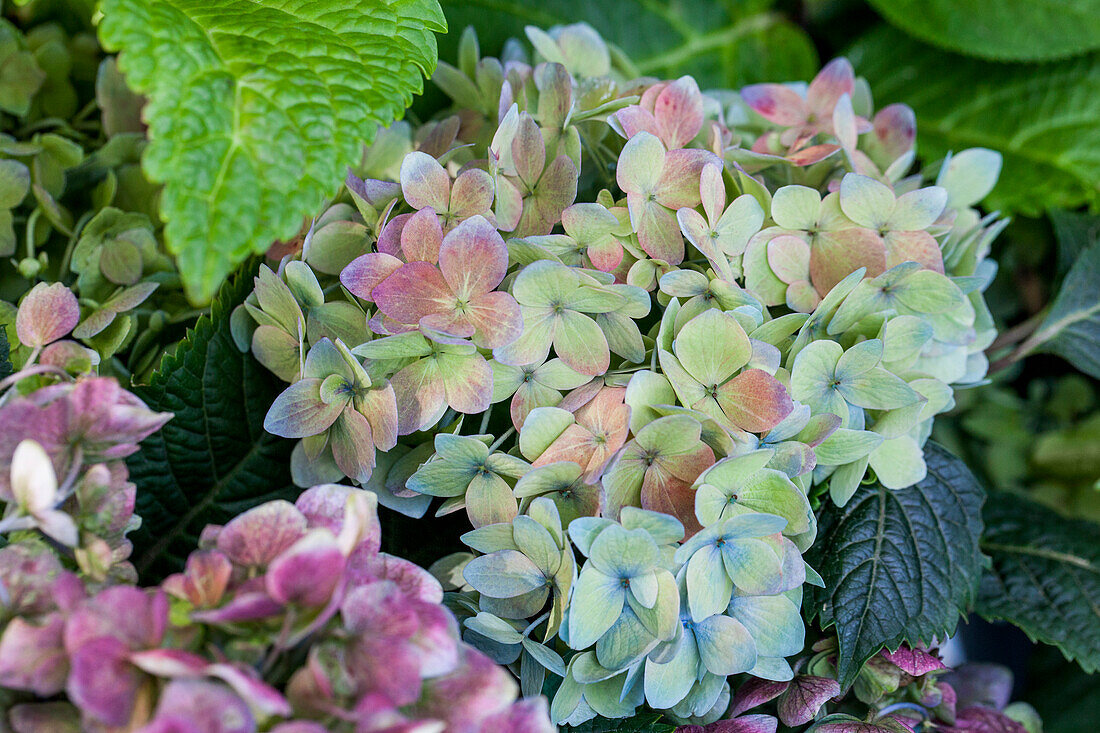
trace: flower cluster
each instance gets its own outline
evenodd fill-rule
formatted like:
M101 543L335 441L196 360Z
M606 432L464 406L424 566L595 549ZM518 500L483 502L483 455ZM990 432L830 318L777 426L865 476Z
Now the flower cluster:
M123 584L100 587L63 566L60 559L39 543L21 542L0 550L0 573L6 593L4 613L8 619L0 639L0 686L21 693L8 715L16 730L138 730L148 733L187 731L213 733L264 729L284 733L442 729L475 733L551 731L543 700L516 700L516 685L504 670L460 640L454 617L440 605L443 593L439 583L416 565L378 551L380 532L372 494L349 487L324 484L304 492L294 505L279 500L253 508L223 527L209 526L183 572L168 577L158 589ZM16 467L12 479L25 482L37 478ZM25 462L25 445L16 450L16 461ZM65 693L65 702L37 701ZM52 537L50 525L38 526Z
M419 517L440 496L439 514L464 510L475 530L463 538L473 551L442 560L436 569L458 596L469 640L515 671L527 692L538 692L547 672L561 678L551 709L556 722L628 716L643 702L679 721L704 725L717 719L729 703L728 675L742 672L779 683L795 675L785 658L802 650L801 585L819 580L800 558L816 537L813 505L826 495L842 506L868 478L899 489L925 478L923 450L935 416L953 406L953 387L981 381L994 328L982 295L996 269L986 256L1003 223L972 208L995 183L1001 159L988 149L962 151L928 171L913 172L915 128L912 110L897 104L875 112L869 92L845 59L833 60L811 83L703 93L693 79L633 79L592 28L578 24L545 32L529 28L533 58L511 45L507 60L481 59L472 33L463 37L459 68L441 62L435 79L455 108L414 133L406 124L386 130L347 180L347 200L329 208L256 279L256 290L234 318L236 340L290 385L266 415L269 432L300 440L292 455L295 480L303 486L348 478L375 492L383 505Z

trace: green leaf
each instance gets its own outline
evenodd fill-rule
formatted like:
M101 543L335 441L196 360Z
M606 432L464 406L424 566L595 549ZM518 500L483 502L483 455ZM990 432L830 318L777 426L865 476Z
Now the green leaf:
M531 24L547 30L555 25L586 22L596 29L603 38L624 50L640 73L669 79L692 73L703 88L719 86L736 88L761 79L761 56L752 55L753 64L748 62L750 50L768 44L768 62L779 76L767 76L767 81L810 78L816 70L816 58L811 41L797 26L768 10L771 2L760 0L739 3L631 0L607 0L597 3L574 0L545 0L535 3L518 0L441 0L450 27L457 30L471 24L476 29L483 51L496 52L509 37L525 39L524 27ZM460 34L454 33L440 41L442 58L452 58ZM743 50L741 43L754 44Z
M1094 122L1100 111L1100 53L1043 65L992 63L954 55L922 44L888 27L863 36L847 53L858 72L869 80L878 107L901 101L913 107L919 121L918 151L926 161L935 161L949 152L980 146L1002 152L1004 163L998 184L986 200L987 208L1039 217L1048 208L1072 209L1082 204L1100 205L1100 159L1094 153L1100 145L1100 128ZM1035 29L1021 25L1028 33Z
M1024 345L1025 349L1035 348L1056 354L1067 360L1076 368L1096 378L1100 378L1100 244L1096 244L1082 253L1071 268L1043 323Z
M1034 502L1006 493L992 494L984 512L986 527L981 546L992 558L992 564L982 577L976 609L986 619L1005 620L1023 629L1032 639L1057 646L1068 659L1077 661L1086 672L1100 670L1100 527L1091 522L1065 518Z
M1054 210L1049 213L1058 245L1058 276L1064 276L1082 253L1091 246L1100 242L1100 216L1077 212Z
M650 712L644 712L630 718L612 720L598 717L577 726L561 728L565 731L569 731L573 733L672 733L677 729L677 724L661 722L662 714Z
M147 384L132 389L152 410L173 412L176 416L162 429L142 443L142 449L128 459L131 480L137 485L137 513L142 519L142 527L133 534L135 566L151 580L181 568L187 555L195 549L200 531L209 523L224 523L253 506L275 498L294 499L298 493L289 476L289 458L292 442L267 433L263 427L264 415L284 385L249 355L237 349L230 331L230 313L251 292L254 269L248 267L222 288L209 316L203 316L173 352L166 356Z
M14 373L13 365L10 360L10 349L5 329L0 328L0 381Z
M1067 57L1100 47L1100 0L957 0L870 0L871 4L889 21L909 34L941 47L968 55L1000 60L1047 60Z
M149 126L149 143L142 160L149 179L166 184L161 203L168 247L176 255L188 294L195 300L208 301L227 274L251 253L262 253L277 239L290 239L343 181L346 166L358 158L363 143L371 139L378 124L385 125L401 115L436 64L435 31L445 31L445 22L436 0L311 0L104 0L99 33L105 48L120 52L119 67L132 87L150 98L143 115Z
M839 641L837 672L842 688L852 683L864 662L885 646L894 650L901 642L930 643L934 637L945 638L953 632L959 615L973 603L982 566L978 542L982 527L981 510L984 494L965 464L931 441L924 448L929 475L922 481L905 489L889 490L877 485L861 486L843 508L828 507L821 516L818 540L805 558L809 564L818 569L825 582L825 589L811 588L807 598L808 620L818 619L822 627L835 626Z

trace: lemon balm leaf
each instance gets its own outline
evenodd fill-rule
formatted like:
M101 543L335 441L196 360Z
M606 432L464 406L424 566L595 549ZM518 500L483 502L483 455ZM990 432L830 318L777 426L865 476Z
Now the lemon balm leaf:
M436 42L433 33L447 28L436 0L357 0L353 2L272 0L108 0L102 4L101 40L109 50L120 51L119 65L130 85L150 99L144 111L151 142L144 155L143 168L150 179L165 184L160 205L168 247L176 256L188 295L195 301L207 302L223 279L251 253L262 253L276 240L294 237L307 214L315 212L342 184L346 168L377 129L400 116L436 65Z

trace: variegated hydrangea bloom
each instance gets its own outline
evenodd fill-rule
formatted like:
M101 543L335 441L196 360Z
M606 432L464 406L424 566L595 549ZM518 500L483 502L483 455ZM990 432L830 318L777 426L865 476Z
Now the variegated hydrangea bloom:
M464 510L474 529L463 538L471 551L442 558L434 570L455 595L468 640L514 671L527 693L539 693L547 674L558 678L550 714L559 723L630 716L643 704L685 724L709 724L730 706L729 675L741 673L780 684L795 677L787 658L803 650L802 585L820 581L801 556L817 535L811 499L846 503L863 480L901 489L925 478L923 450L935 416L953 406L953 388L982 380L994 327L982 295L996 269L986 256L1003 223L974 209L996 182L1001 159L988 149L965 150L934 166L934 180L915 167L915 119L902 104L877 110L846 59L832 60L809 85L760 84L733 92L702 92L694 79L633 79L597 33L583 24L528 32L531 54L480 60L475 38L464 35L458 67L441 62L434 79L454 105L416 132L404 124L386 130L347 180L347 197L319 215L301 247L265 269L235 323L238 342L291 384L268 413L268 430L301 441L292 456L295 480L303 486L347 478L378 494L381 504L413 516Z

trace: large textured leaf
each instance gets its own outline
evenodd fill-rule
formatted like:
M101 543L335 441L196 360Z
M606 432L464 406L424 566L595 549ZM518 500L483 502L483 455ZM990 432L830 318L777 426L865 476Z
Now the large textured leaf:
M949 151L983 146L1003 153L1004 163L998 185L986 200L989 208L1038 216L1050 208L1075 208L1081 204L1100 205L1100 124L1100 53L1042 65L992 63L951 54L922 44L887 26L864 37L848 51L856 70L870 80L877 106L904 101L915 109L918 122L918 151L925 160L935 161Z
M817 71L817 57L812 42L802 29L769 9L771 0L730 3L690 0L655 2L648 0L542 0L536 3L523 0L441 0L450 26L455 32L470 24L476 29L484 49L497 50L508 37L524 38L524 25L534 25L544 28L583 21L589 23L606 39L623 49L643 74L672 78L691 73L703 87L716 86L735 87L757 81L785 80L808 79ZM457 32L441 40L441 53L446 60L453 53ZM767 53L748 58L749 51L767 47Z
M1048 315L1039 328L1028 340L1028 344L1044 351L1054 353L1066 359L1078 369L1096 378L1100 378L1100 244L1096 244L1081 253L1066 277Z
M190 297L207 301L228 273L251 253L265 251L275 240L292 238L304 221L343 181L347 165L358 158L361 144L372 137L376 127L400 116L437 62L434 32L446 29L437 0L103 0L100 35L105 48L122 51L118 63L130 85L150 98L144 111L151 141L142 161L149 178L166 184L160 206L169 248L176 255Z
M976 609L984 618L1005 620L1020 627L1033 639L1057 646L1069 660L1076 660L1088 673L1100 669L1100 526L1088 521L1067 519L1040 505L1013 494L991 494L984 512L986 528L982 541L982 549L992 557L992 566L982 577Z
M293 443L267 433L263 428L264 414L284 386L249 354L240 353L230 335L230 312L252 289L251 271L240 274L223 288L213 305L211 316L204 316L173 353L166 356L148 384L133 389L154 410L172 411L176 416L160 431L142 443L142 449L128 460L131 478L138 487L136 510L143 524L132 536L137 567L154 579L179 566L196 544L198 535L207 523L223 523L254 505L276 498L293 498L297 493L289 474L289 456Z
M1066 57L1100 47L1100 0L941 0L870 0L871 4L894 25L923 40L960 53L1000 60L1042 60Z
M954 630L959 615L973 603L982 566L978 543L982 526L981 509L984 493L964 463L931 441L924 447L929 476L915 486L893 491L878 485L862 486L843 508L828 507L821 516L819 537L806 559L819 570L825 582L824 589L814 589L807 599L809 620L818 619L822 627L834 626L839 640L837 672L843 688L852 682L865 661L885 646L894 649L902 642L930 642L934 637L945 638Z
M630 718L620 719L608 719L597 717L578 726L561 728L570 733L672 733L677 727L675 723L661 722L662 715L655 713L648 713L644 712Z

